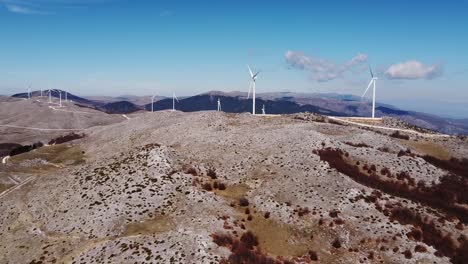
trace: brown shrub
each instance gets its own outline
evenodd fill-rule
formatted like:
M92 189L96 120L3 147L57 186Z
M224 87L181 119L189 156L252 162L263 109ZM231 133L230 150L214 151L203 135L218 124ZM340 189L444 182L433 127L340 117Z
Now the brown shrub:
M410 250L405 250L403 253L403 255L406 257L404 258L411 259L412 258L412 254Z
M242 208L243 207L249 206L249 202L247 198L243 197L239 199L239 204Z
M335 248L340 248L341 246L341 242L337 239L336 239L332 242L332 246Z
M358 143L346 142L344 143L350 146L361 148L369 148L372 147L364 143Z
M400 139L408 140L411 138L408 135L402 134L398 131L396 131L389 136Z
M204 183L202 186L203 189L207 191L212 191L213 189L211 184L209 183Z
M426 155L421 157L427 162L439 168L446 170L455 174L457 174L466 178L468 178L468 159L465 158L461 159L453 158L453 157L449 160L442 160L432 156Z
M226 189L226 185L223 183L219 183L218 185L218 189L221 190L225 190Z
M208 176L212 179L217 179L217 175L214 169L209 168L207 171L207 176Z
M67 142L82 138L86 135L85 134L81 134L71 133L69 134L55 138L55 139L50 140L48 144L51 145L66 143Z
M316 252L311 250L309 252L309 256L310 260L314 261L318 261L318 256Z

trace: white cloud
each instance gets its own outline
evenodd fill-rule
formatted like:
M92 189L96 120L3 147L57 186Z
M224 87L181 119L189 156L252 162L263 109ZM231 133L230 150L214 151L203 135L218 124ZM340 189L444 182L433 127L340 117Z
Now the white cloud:
M50 14L52 10L63 8L75 8L80 5L81 7L92 4L97 4L111 2L114 0L0 0L0 4L4 5L9 12L20 14Z
M442 74L442 66L439 64L429 65L425 65L418 61L408 61L406 62L400 63L392 65L385 71L385 76L389 79L406 79L410 80L419 79L432 79L437 77Z
M359 53L349 61L341 65L334 63L334 62L308 56L301 52L293 51L286 51L285 57L287 64L292 68L305 71L309 73L311 78L312 79L319 82L323 82L333 80L338 78L355 67L367 61L368 57L366 54Z

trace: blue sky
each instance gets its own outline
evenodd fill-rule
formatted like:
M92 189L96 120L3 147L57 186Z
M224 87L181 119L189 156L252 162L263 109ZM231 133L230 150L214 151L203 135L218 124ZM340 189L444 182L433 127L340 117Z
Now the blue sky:
M213 1L61 0L0 0L0 93L7 94L23 91L31 84L33 88L62 88L81 95L161 94L170 95L174 89L180 95L191 95L210 90L248 90L249 79L246 63L261 71L257 86L258 92L281 91L308 92L334 92L361 95L369 80L368 63L372 66L379 78L377 85L378 100L410 108L431 110L431 105L438 104L437 114L468 117L468 33L468 1L299 1Z

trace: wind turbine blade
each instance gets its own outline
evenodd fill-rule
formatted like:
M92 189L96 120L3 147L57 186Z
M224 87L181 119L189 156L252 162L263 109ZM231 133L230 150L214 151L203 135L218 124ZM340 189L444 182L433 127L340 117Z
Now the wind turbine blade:
M374 78L374 76L371 68L369 64L369 70L372 78Z
M253 73L249 65L247 65L247 66L249 70L249 74L250 73L252 79L254 77Z
M258 75L260 72L259 70L257 73L256 72L252 78L255 79Z
M250 98L250 95L252 87L252 82L249 82L249 88L247 100L248 99Z
M370 80L369 84L367 88L361 97L364 97L367 92L371 86L374 80L375 79L371 79L371 82Z

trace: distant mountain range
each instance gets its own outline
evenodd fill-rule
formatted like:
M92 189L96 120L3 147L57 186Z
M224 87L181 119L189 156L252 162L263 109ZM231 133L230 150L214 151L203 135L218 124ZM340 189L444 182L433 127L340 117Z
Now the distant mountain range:
M302 112L310 112L335 116L370 116L371 110L371 105L369 101L364 101L355 95L304 93L279 92L257 94L256 107L256 113L260 113L264 104L267 114L288 114ZM233 113L252 112L252 100L247 98L247 93L241 92L228 92L212 91L206 93L180 99L176 104L176 110L188 112L208 110L216 110L218 97L221 101L222 111ZM468 134L468 119L457 119L443 118L435 115L399 109L391 105L378 103L376 109L376 116L389 116L396 117L411 124L448 134ZM144 110L151 111L151 97L147 96L142 97L134 96L104 97L94 97L84 98L68 93L68 99L81 106L91 108L112 114L126 114ZM172 109L172 98L156 97L154 104L154 111ZM27 93L14 94L13 97L27 98ZM59 92L53 90L52 96L59 98ZM39 96L41 92L35 91L33 96Z

